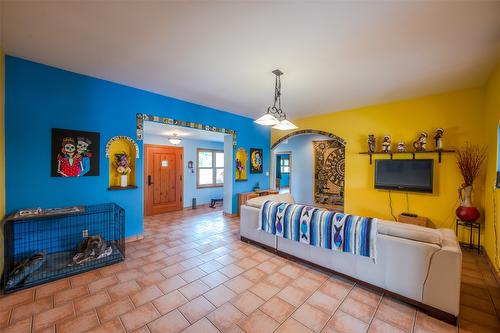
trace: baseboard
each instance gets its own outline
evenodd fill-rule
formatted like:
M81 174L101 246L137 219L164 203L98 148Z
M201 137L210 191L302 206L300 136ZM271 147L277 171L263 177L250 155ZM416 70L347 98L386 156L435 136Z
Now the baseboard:
M142 234L138 235L125 238L125 243L128 243L138 241L144 239L144 235Z
M229 213L223 212L223 215L227 217L231 217L232 218L240 216L236 213L231 214Z
M483 252L485 256L486 257L491 270L495 278L498 285L500 286L500 271L497 271L496 267L495 269L495 266L486 252ZM484 251L484 249L482 250Z
M439 309L430 306L406 297L387 290L350 276L324 267L319 265L283 252L269 246L247 238L240 235L240 240L247 243L256 245L277 255L286 259L300 263L305 264L323 272L333 274L354 282L365 287L392 297L414 306L430 316L456 326L458 321L456 316Z

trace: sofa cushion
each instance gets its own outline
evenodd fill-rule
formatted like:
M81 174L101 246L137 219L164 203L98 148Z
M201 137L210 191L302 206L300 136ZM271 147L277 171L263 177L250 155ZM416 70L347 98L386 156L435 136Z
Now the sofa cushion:
M246 205L252 207L259 208L259 210L264 203L265 202L269 200L274 201L278 201L278 195L272 194L273 195L258 196L260 197L253 198L246 201Z
M278 194L277 197L276 201L284 203L293 204L295 203L295 201L293 197L290 193L285 193L281 194Z
M383 220L378 220L378 233L384 235L407 239L422 242L434 244L441 246L442 244L442 233L438 230L415 225Z

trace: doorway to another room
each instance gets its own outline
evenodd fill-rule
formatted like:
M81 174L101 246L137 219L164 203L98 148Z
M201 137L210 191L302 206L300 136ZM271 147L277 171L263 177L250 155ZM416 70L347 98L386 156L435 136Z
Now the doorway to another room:
M276 168L275 173L275 180L276 188L280 194L285 193L291 193L291 175L292 169L291 156L291 152L280 152L275 155L276 162L275 163Z
M144 145L145 149L144 170L144 184L145 216L153 215L185 209L194 209L205 206L231 213L232 203L232 173L224 170L231 170L231 162L233 158L233 136L228 134L149 121L144 121Z

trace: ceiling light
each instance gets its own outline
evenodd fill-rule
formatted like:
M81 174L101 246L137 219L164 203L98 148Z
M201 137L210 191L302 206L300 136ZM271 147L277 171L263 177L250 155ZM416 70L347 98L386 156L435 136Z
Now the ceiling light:
M253 122L261 125L268 126L273 126L274 129L283 130L290 130L299 128L286 119L286 114L281 108L281 83L280 76L284 73L277 69L271 73L275 74L275 91L274 102L273 106L269 106L266 113L262 116Z
M174 132L173 137L168 138L168 140L171 144L176 145L180 144L182 140L183 139L179 138L177 134L175 133Z

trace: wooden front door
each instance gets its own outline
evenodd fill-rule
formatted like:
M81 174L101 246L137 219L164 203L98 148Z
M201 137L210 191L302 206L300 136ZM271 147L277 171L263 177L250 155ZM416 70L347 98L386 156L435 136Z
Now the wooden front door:
M145 175L144 179L145 187L145 216L152 215L183 209L183 147L173 147L154 145L145 145Z

